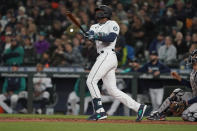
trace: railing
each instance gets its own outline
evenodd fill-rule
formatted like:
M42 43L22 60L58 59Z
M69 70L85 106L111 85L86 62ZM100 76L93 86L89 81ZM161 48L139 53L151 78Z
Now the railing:
M55 67L51 68L45 68L43 72L42 73L38 75L35 67L20 67L18 71L16 72L12 72L10 67L0 67L0 76L3 77L23 77L27 78L28 82L27 87L28 85L28 103L27 105L28 109L28 113L32 113L33 111L33 77L43 77L60 78L79 78L81 79L80 88L80 114L83 114L84 110L84 104L85 90L86 78L88 74L88 72L85 72L83 68L59 68ZM133 72L129 73L120 73L120 71L116 73L116 78L124 78L131 79L132 82L131 87L132 96L136 101L137 96L138 84L137 79L174 79L169 75L171 74L162 74L156 78L154 78L154 76L150 74L140 73ZM181 73L181 75L182 78L188 79L189 75L188 76L189 71L183 71L184 73L183 72L182 74L180 70L173 70Z

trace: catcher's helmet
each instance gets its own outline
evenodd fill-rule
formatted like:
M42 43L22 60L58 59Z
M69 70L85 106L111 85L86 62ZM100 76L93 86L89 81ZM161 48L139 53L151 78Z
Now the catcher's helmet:
M190 55L187 62L187 65L191 65L195 63L197 63L197 49L195 49Z
M106 18L110 19L112 15L112 9L109 7L105 5L99 5L99 6L95 8L95 12L99 10L103 11L103 12L96 14L96 19Z

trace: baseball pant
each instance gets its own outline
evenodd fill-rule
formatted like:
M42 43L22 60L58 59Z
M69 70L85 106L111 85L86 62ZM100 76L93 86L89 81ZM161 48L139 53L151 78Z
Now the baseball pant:
M182 119L188 121L193 121L197 120L197 103L195 103L193 104L186 109L182 114Z
M8 113L13 113L13 109L16 107L18 100L18 95L16 94L11 95L10 98L10 108L4 101L8 99L4 94L1 94L0 97L0 104L3 109Z
M118 100L131 109L132 109L137 112L140 106L140 104L134 100L125 93L121 91L117 88L116 83L115 71L117 67L117 58L115 52L114 53L111 49L107 49L97 57L97 59L90 72L87 79L87 82L86 82L89 89L91 95L93 99L96 98L101 98L101 95L97 84L100 79L102 79L104 85L109 94L110 95L114 97L114 98Z
M151 88L150 87L149 92L150 96L152 105L153 107L153 111L154 111L158 110L160 106L162 103L164 93L164 89L162 88L155 89Z
M80 98L78 97L74 91L72 91L69 95L67 103L68 103L67 106L68 104L67 109L67 114L70 114L69 110L71 110L73 115L78 115L79 114L79 110L80 106L79 106L78 102L80 102ZM92 97L89 96L85 97L84 102L84 113L88 112L87 111L89 102L91 102L91 98Z

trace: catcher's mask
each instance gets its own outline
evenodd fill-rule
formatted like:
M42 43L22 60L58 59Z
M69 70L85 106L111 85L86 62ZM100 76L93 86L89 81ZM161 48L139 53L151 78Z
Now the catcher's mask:
M185 92L181 89L180 88L176 88L173 92L175 95L180 97L184 95Z
M179 88L178 88L174 90L169 98L170 98L170 101L177 101L177 102L182 100L182 96L183 96L185 92L181 89Z

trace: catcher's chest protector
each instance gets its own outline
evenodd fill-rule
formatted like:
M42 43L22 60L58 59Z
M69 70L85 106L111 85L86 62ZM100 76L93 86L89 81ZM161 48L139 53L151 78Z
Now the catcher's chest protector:
M190 83L192 88L193 94L193 96L197 96L197 71L192 70L192 72L190 74Z

